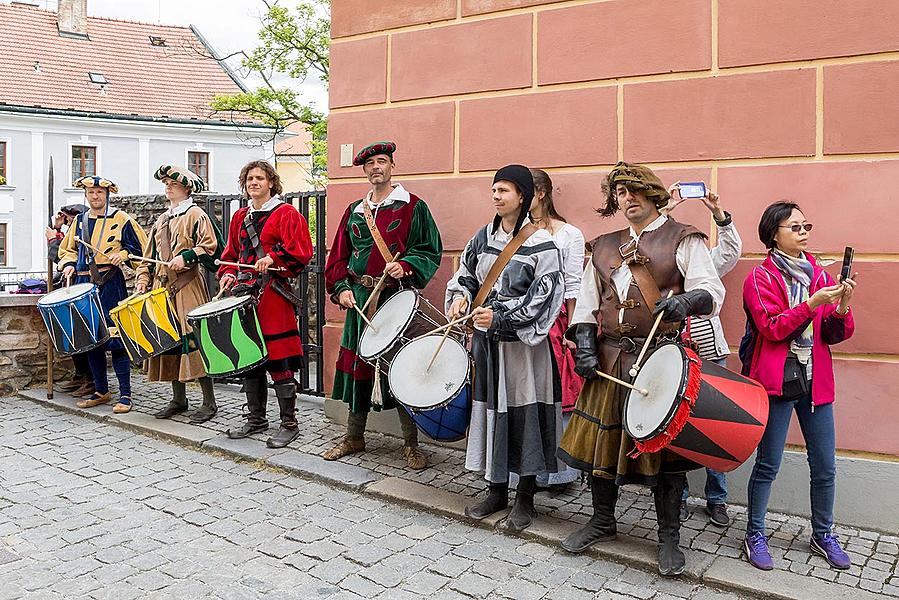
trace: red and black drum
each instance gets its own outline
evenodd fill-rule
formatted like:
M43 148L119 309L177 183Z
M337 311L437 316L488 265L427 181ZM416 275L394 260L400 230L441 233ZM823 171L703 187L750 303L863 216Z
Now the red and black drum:
M665 448L706 467L723 472L734 470L751 456L761 440L768 419L768 395L760 384L711 362L703 363L694 351L675 343L661 345L646 361L633 383L638 388L649 392L645 396L638 391L630 391L625 408L624 428L636 442L636 454L659 451Z

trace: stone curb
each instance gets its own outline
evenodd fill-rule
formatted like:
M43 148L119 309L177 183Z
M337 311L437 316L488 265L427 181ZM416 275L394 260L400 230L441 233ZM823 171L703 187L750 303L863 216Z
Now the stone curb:
M398 477L384 477L369 469L336 461L325 461L319 456L288 449L280 450L267 448L261 440L253 438L232 440L221 434L182 423L156 419L149 415L134 412L123 415L101 414L95 409L78 409L70 396L57 392L54 399L47 399L42 390L23 390L18 395L23 399L146 435L165 439L203 451L223 454L239 460L258 462L303 478L323 482L335 487L372 496L452 518L474 526L524 538L555 547L579 525L543 515L521 534L506 532L499 525L508 511L477 521L464 515L464 508L469 500L464 496ZM855 600L877 600L883 596L854 588L833 584L781 570L761 571L741 560L686 549L687 568L681 580L698 582L749 597L784 600L845 600L848 596ZM614 543L594 546L585 555L656 573L656 544L621 534Z

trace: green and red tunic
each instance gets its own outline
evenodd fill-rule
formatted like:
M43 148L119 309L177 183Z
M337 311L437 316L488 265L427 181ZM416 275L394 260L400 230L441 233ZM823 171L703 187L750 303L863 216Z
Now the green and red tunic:
M437 226L425 202L398 184L386 199L376 205L370 203L378 229L392 254L400 253L400 263L408 275L402 279L404 286L423 289L435 273L442 257L442 243ZM351 289L360 308L367 301L371 290L355 282L357 277L368 275L378 278L383 274L386 262L376 246L365 220L363 202L369 202L370 195L354 202L347 207L336 233L326 264L325 277L327 290L335 304L340 293ZM372 407L371 400L375 369L356 354L363 323L355 310L345 313L344 328L337 360L334 385L331 396L347 402L353 412L367 412L372 409L381 410L378 406ZM385 377L381 378L383 409L396 407L396 401L389 393ZM380 306L399 288L394 286L383 290L378 301Z

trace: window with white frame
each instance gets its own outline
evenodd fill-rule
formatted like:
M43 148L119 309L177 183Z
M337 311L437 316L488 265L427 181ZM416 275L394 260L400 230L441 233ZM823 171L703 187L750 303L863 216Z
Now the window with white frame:
M80 145L73 145L71 158L72 162L72 179L76 180L82 177L89 176L96 176L97 172L96 158L97 152L96 146Z
M195 151L188 151L188 163L187 168L202 179L210 186L209 173L209 152Z
M9 179L7 163L8 149L8 143L5 141L0 141L0 176L2 183L8 183Z
M0 223L0 266L8 266L8 248L7 239L8 241L7 233L8 223Z

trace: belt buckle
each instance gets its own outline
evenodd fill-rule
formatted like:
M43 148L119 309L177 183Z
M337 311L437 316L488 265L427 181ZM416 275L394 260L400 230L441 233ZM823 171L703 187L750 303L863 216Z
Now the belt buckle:
M373 288L375 284L375 278L370 275L362 275L360 279L361 285L366 288Z
M635 353L638 347L636 343L632 338L628 337L619 337L619 348L623 351L627 353Z

